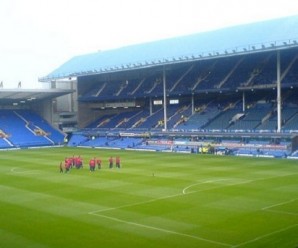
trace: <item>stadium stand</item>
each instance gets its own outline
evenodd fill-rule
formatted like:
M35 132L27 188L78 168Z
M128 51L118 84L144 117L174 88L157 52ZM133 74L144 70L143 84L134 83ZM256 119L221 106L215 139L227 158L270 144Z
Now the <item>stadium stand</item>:
M59 85L59 79L65 84L69 81L72 89L76 89L75 97L64 101L74 105L63 108L76 112L77 124L72 131L68 132L68 146L99 147L125 149L140 149L169 152L232 154L239 156L257 156L283 158L291 156L295 157L298 146L297 136L298 130L298 28L298 15L278 19L232 27L213 31L119 48L112 50L76 56L68 61L45 77L39 79L43 82L50 82L51 87ZM0 124L1 147L36 146L54 145L62 143L63 135L44 120L29 111L16 109L12 111L2 112L3 118L8 118L13 125ZM53 107L59 115L57 106ZM64 126L57 122L62 130ZM19 138L21 131L23 139Z
M19 110L15 111L9 110L0 110L0 116L1 120L0 127L2 135L1 141L1 147L4 148L10 147L9 148L31 147L38 146L51 146L61 144L63 144L64 140L64 134L61 133L61 131L56 130L48 123L36 114L28 110Z

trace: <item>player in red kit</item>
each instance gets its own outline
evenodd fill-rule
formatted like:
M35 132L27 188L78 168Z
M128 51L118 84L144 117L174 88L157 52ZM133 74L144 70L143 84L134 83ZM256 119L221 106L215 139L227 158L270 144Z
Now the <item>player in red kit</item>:
M89 165L90 171L94 171L95 169L96 162L95 159L96 158L92 159L89 161Z
M120 158L118 155L116 158L116 168L120 168Z
M71 165L71 161L68 159L66 159L64 164L65 168L65 171L66 173L70 171Z
M109 168L113 168L113 158L111 156L109 159Z

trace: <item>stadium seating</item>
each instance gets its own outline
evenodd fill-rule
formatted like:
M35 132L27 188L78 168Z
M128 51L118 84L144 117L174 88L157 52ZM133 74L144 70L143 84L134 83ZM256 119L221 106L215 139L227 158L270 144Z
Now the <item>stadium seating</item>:
M64 140L65 134L64 134L59 130L50 125L49 123L40 117L40 116L33 112L28 110L15 111L30 124L33 130L36 129L41 131L44 132L45 137L53 144L62 144Z
M267 138L260 140L253 140L249 135L268 134L276 134L277 130L276 71L277 57L275 51L266 50L266 51L241 54L234 56L217 56L213 58L191 62L175 63L165 69L166 85L163 84L163 70L151 68L143 71L133 72L131 78L109 77L104 77L98 81L89 84L80 96L78 101L103 103L128 101L138 103L138 108L130 109L107 109L102 111L96 121L89 124L83 133L74 134L69 141L69 146L83 146L125 149L129 148L167 152L181 152L190 153L199 148L188 146L188 141L182 141L174 145L170 142L157 142L153 136L146 139L140 138L145 133L153 134L158 133L160 140L164 139L164 114L163 105L154 105L155 100L163 102L164 89L167 99L179 99L179 104L175 105L167 104L167 130L181 136L185 133L192 137L192 134L219 134L216 138L200 135L202 147L215 146L217 154L233 154L239 156L271 157L280 158L290 157L291 143L288 139L278 141ZM282 100L281 133L298 133L298 98L297 94L298 78L298 56L296 47L280 52ZM138 135L140 137L119 137L120 132ZM233 134L245 134L246 139ZM230 55L230 51L226 51L226 55Z
M298 130L298 113L297 113L289 119L283 126L282 129L285 130L289 131L294 130Z
M68 142L68 146L74 147L79 146L82 144L85 144L83 143L89 139L84 135L82 134L73 134L69 140Z
M0 129L7 134L7 138L1 142L1 147L15 147L19 148L23 147L42 146L49 146L61 144L64 142L64 135L59 131L55 129L39 116L31 111L27 110L0 110L0 119L1 117Z
M8 143L6 139L2 138L0 138L0 147L1 149L6 148L10 148L14 146L9 143L9 141Z
M257 129L257 127L261 125L263 118L267 115L272 111L272 107L270 104L264 103L255 103L257 104L251 106L243 115L244 117L234 122L229 128L231 130L253 130Z
M239 109L237 108L230 108L228 109L223 111L215 118L209 123L204 127L204 129L213 130L222 130L227 129L230 125L232 119L235 115L239 113Z
M87 136L83 134L73 134L71 138L68 143L68 146L75 147L75 146L88 147L95 147L116 148L123 149L130 148L134 148L142 144L143 140L142 138L126 137L105 137L103 136L99 137L91 136Z
M186 121L181 124L180 123L177 127L178 129L189 130L196 130L201 129L207 125L210 122L221 112L218 107L213 104L209 104L211 105L199 107L197 112L191 116Z
M170 97L215 90L236 90L240 87L267 87L276 83L276 54L270 51L261 53L242 55L203 61L198 61L194 63L188 63L184 65L175 66L170 70L166 70L167 93ZM161 97L163 94L163 81L161 71L155 71L140 78L105 80L95 83L89 87L84 94L79 97L79 101L95 101L133 99L147 97ZM283 87L291 87L298 84L298 77L297 73L298 63L297 49L287 51L283 51L281 58L281 77Z
M288 158L293 159L298 159L298 150L295 151L291 154L288 156Z

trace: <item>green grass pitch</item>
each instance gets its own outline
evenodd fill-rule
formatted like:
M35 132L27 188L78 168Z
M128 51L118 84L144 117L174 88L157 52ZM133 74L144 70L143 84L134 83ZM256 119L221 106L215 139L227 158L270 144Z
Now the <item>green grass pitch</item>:
M108 248L121 247L169 247L173 248L202 247L298 247L298 161L292 160L249 158L205 155L144 152L72 148L63 147L0 152L0 248L47 248L58 247L85 248L104 247ZM68 173L59 173L59 164L66 157L80 154L84 161L84 169L73 169ZM86 162L93 157L100 157L103 162L103 169L90 172ZM108 169L108 157L117 155L121 156L122 168Z

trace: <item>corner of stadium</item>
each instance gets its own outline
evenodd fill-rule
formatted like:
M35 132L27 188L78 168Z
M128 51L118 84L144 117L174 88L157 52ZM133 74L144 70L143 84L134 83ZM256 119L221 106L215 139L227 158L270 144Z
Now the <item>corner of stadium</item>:
M123 47L116 49L75 56L47 75L38 79L45 88L41 90L9 90L0 88L1 119L0 130L0 149L14 149L36 147L61 146L124 149L166 152L195 153L206 153L227 155L298 159L298 15L237 26L196 34Z

